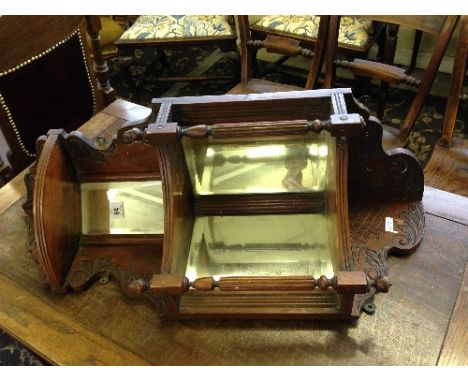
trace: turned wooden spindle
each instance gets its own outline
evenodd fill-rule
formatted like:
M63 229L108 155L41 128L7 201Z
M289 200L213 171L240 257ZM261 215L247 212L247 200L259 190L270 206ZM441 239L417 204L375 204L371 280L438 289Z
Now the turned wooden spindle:
M336 285L336 283L333 283L332 279L329 279L325 276L323 275L319 277L318 281L318 285L320 289L324 291L334 284Z
M179 129L179 135L183 137L188 137L194 139L203 139L210 136L217 138L258 136L260 137L266 135L270 136L295 135L304 135L311 131L319 133L323 130L331 131L331 120L326 120L322 121L317 119L313 121L302 120L284 121L276 121L273 125L270 121L260 122L230 123L223 123L208 125L197 125Z
M314 52L306 48L304 48L300 47L298 51L299 54L305 57L313 58L312 57L314 56Z
M322 275L318 280L311 276L232 276L228 277L222 277L217 281L211 277L205 277L194 280L191 284L191 288L201 291L210 291L217 288L221 291L299 291L312 290L318 287L322 290L326 290L329 288L336 289L336 277L328 278Z
M266 40L251 40L247 42L248 46L255 49L265 48L268 52L281 54L293 57L297 56L300 50L299 41L287 38L284 38L276 36L268 36Z
M107 99L106 102L109 103L113 102L116 98L114 90L111 86L109 80L109 69L107 63L102 54L102 51L100 47L100 37L101 23L99 17L93 16L86 16L87 20L87 27L90 37L93 48L94 60L94 71L96 74L96 76L98 87L103 93Z
M314 56L314 52L306 48L302 48L297 40L291 39L285 37L273 36L267 36L266 40L251 40L247 41L247 45L252 48L256 49L265 48L268 52L273 53L283 54L292 57L296 57L297 55L301 55L305 57L310 57L310 58Z
M208 292L217 289L221 291L310 291L318 288L323 291L330 289L336 290L337 292L346 294L365 293L369 290L369 285L364 272L360 271L354 272L338 272L336 276L330 277L323 275L317 279L312 276L233 276L221 277L218 281L211 277L202 277L190 282L184 275L162 274L154 274L149 283L142 279L132 281L127 288L128 293L133 294L137 294L142 293L148 290L155 295L166 296L170 295L177 296L183 295L190 288L199 291L204 291ZM391 285L385 277L381 277L374 282L378 291L388 291L388 287Z
M359 59L356 59L352 62L344 60L335 60L335 66L341 68L348 69L356 75L371 77L374 77L389 83L394 84L405 83L410 86L419 87L422 82L414 77L413 77L406 74L404 69L391 65Z

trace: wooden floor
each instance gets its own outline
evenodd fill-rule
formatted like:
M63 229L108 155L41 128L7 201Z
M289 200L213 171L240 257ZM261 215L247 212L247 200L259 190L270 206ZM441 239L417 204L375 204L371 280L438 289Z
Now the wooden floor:
M452 140L452 145L448 148L442 146L438 144L436 145L429 161L424 170L425 184L432 187L448 192L463 196L468 196L468 140L455 137ZM384 126L383 137L382 142L385 149L389 151L395 148L404 146L404 142L397 140L398 130L388 126Z
M447 148L437 145L434 150L428 164L424 170L425 180L425 184L442 190L464 196L468 196L468 140L464 140L459 138L453 138L451 147Z

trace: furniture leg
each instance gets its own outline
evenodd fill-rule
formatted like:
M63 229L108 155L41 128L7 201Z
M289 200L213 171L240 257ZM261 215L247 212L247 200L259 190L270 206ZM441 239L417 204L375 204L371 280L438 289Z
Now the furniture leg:
M420 87L412 103L409 111L402 125L398 138L401 140L405 140L414 124L415 121L420 112L434 80L452 34L459 17L457 16L448 16L447 20L440 34L437 45L422 79Z
M335 53L337 49L338 37L340 21L340 16L330 16L329 29L327 40L326 68L325 75L324 84L324 88L332 88L333 82L334 82L335 68L334 62L335 58Z
M318 39L316 44L315 49L314 55L310 67L309 73L305 87L307 89L311 89L315 87L317 83L321 70L323 64L324 56L324 52L326 48L327 34L329 30L330 16L321 16L322 22L320 23L318 35L326 37L323 39ZM339 24L339 18L338 20L338 26Z
M399 29L399 25L393 24L388 24L385 38L384 53L383 62L386 64L392 65L394 62L395 53L397 44L397 37ZM382 119L384 115L387 96L388 96L389 83L381 81L381 87L379 97L379 101L377 111L377 118Z
M406 73L411 74L414 70L416 67L417 55L418 57L419 50L423 32L420 30L415 30L415 34L412 53L411 62L409 67Z
M451 143L457 115L463 84L467 67L468 45L468 16L463 16L461 23L460 33L458 38L456 52L454 60L454 64L452 73L450 89L448 97L441 139L440 139L439 144L445 147L449 147Z

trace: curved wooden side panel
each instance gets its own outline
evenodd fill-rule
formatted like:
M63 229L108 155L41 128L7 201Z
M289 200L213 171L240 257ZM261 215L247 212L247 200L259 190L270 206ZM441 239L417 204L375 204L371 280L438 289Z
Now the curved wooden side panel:
M54 292L67 292L62 286L77 249L81 230L81 215L80 188L72 165L64 151L58 135L59 131L50 131L37 164L33 202L34 232L37 249L37 258L48 283Z
M349 199L353 201L369 201L400 202L405 201L414 202L422 200L424 188L424 177L423 170L416 156L409 150L402 148L397 148L386 152L382 146L383 127L377 118L370 116L364 106L357 101L350 95L346 95L347 99L348 112L358 113L364 118L366 125L364 132L360 137L350 137L349 148Z

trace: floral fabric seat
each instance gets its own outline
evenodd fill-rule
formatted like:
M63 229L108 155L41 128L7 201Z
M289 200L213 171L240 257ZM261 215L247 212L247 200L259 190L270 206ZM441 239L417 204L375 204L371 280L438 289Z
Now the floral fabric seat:
M270 15L263 17L252 26L252 29L264 29L276 31L316 40L320 21L320 16L288 15L275 16ZM355 48L365 50L370 42L369 35L371 31L372 21L364 18L343 16L340 20L340 24L338 42L339 47Z
M123 33L119 40L149 40L178 39L224 37L232 37L236 35L233 29L233 23L229 23L229 16L207 15L184 15L180 16L170 15L145 15L138 18L130 28Z

